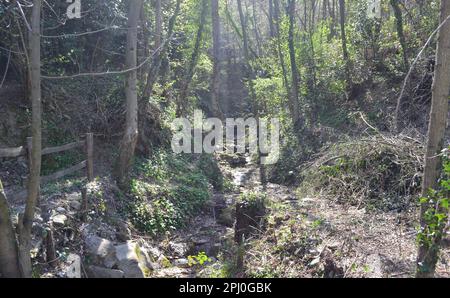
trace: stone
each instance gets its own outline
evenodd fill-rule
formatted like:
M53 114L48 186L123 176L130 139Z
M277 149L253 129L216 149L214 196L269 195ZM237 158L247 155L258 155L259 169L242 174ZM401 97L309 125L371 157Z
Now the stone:
M148 255L145 250L142 249L139 244L133 241L129 241L126 243L121 245L115 246L115 251L116 257L118 262L117 267L124 272L126 278L143 278L149 276L153 268Z
M66 209L62 207L58 207L56 210L58 213L63 214L66 212Z
M183 258L184 259L176 259L174 262L174 266L183 268L187 268L191 266L189 266L189 262L188 260Z
M66 215L62 214L58 214L51 217L51 221L53 222L55 226L65 226L68 219Z
M81 201L82 198L80 193L75 192L75 193L68 194L67 197L66 195L67 200L72 201Z
M71 208L77 211L79 211L81 208L81 203L77 201L70 201L69 205L70 205Z
M69 265L66 270L66 276L67 278L76 279L80 279L81 277L81 258L79 255L73 254L69 254L67 258L67 262Z
M162 254L160 250L158 249L160 248L155 247L151 247L147 249L147 251L149 255L152 260L158 260L159 258Z
M104 278L117 279L124 278L125 276L124 272L120 270L119 270L104 268L96 266L88 266L86 269L88 277L91 278Z
M169 245L170 250L173 252L176 257L181 257L185 256L188 250L188 248L186 244L182 243L178 243L170 242Z
M106 268L111 268L116 265L117 261L115 254L115 250L114 246L112 242L108 240L94 235L89 235L85 240L86 250L89 255L93 260L92 260L95 264L102 265L106 266Z

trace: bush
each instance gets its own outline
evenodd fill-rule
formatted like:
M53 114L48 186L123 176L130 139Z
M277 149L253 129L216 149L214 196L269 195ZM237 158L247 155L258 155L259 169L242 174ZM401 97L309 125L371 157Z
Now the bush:
M324 195L343 203L358 205L385 210L407 209L414 198L418 193L420 189L421 158L423 154L422 148L416 143L409 140L403 140L377 137L372 139L356 141L350 141L336 145L321 152L312 164L305 166L305 170L301 174L303 180L298 190L299 195L303 196L314 195L319 192Z
M133 225L140 231L154 236L177 229L183 226L189 218L199 213L210 197L208 180L210 180L201 169L202 160L208 160L209 166L204 169L212 169L212 159L202 157L199 162L182 155L174 155L168 152L160 151L154 154L149 160L141 159L137 161L134 172L134 177L131 181L130 188L130 195L132 198L128 205L128 215Z

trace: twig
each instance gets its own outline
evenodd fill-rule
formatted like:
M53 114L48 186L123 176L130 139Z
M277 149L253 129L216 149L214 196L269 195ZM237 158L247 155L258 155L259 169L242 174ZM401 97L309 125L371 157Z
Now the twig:
M398 121L399 123L400 112L402 104L402 99L404 96L405 91L411 75L417 63L425 50L429 45L433 39L433 38L447 22L450 18L450 16L448 16L432 33L423 47L415 59L410 68L404 81L400 95L397 101L397 105L395 113L395 128L397 132L399 132Z

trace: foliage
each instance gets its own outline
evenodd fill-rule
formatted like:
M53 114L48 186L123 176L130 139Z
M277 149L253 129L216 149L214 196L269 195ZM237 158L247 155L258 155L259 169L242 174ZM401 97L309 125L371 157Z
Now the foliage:
M210 197L209 185L208 181L214 182L218 179L216 173L206 172L213 167L213 160L207 156L201 156L197 159L182 155L175 155L161 149L148 159L139 159L136 163L134 175L130 185L130 193L132 199L127 208L130 219L133 224L138 230L157 236L168 231L172 231L183 226L191 216L198 214Z
M445 229L448 223L450 207L449 209L450 201L449 197L450 189L450 161L448 153L450 148L443 152L444 157L443 166L443 173L442 178L440 181L439 189L435 190L430 189L427 197L420 198L420 204L425 210L423 218L424 224L420 229L417 238L418 243L422 246L426 247L429 250L437 249L440 245L440 241L445 233Z

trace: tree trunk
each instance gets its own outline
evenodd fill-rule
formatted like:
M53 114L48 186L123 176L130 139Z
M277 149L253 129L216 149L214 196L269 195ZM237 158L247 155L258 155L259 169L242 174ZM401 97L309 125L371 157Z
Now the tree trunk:
M146 84L143 92L142 101L147 102L151 96L151 94L153 91L153 87L156 81L159 70L161 63L161 59L162 51L161 46L162 24L162 13L161 0L155 0L155 30L154 51L157 51L153 59L152 60L152 64L149 73L148 72Z
M136 145L138 138L138 112L137 89L137 72L136 68L137 58L137 25L143 0L131 0L129 10L127 28L128 26L126 56L126 69L133 69L127 73L126 91L126 127L124 136L121 144L118 162L116 177L119 183L123 185L128 174L134 154Z
M445 130L447 126L448 104L450 89L450 23L447 23L440 29L437 46L436 63L434 81L432 91L432 104L429 127L427 149L425 159L425 165L422 194L426 198L430 189L436 189L442 168L442 162L440 155L444 145ZM434 276L439 250L439 243L434 243L431 245L420 244L417 263L418 265L416 277L432 277ZM441 1L440 23L444 22L450 14L450 1ZM421 224L423 228L426 224L425 219L425 213L430 206L424 203L421 207Z
M274 38L276 36L274 22L274 0L268 0L269 11L268 15L269 29L269 34L270 38Z
M201 44L205 25L206 20L206 16L208 9L208 0L202 0L201 6L202 8L199 22L199 26L197 31L195 43L191 58L183 80L178 98L176 115L178 117L182 116L186 112L190 85L195 71L200 53Z
M409 64L407 52L407 47L406 40L404 35L403 22L403 17L401 9L399 5L399 1L397 0L390 0L390 3L393 8L396 20L396 25L398 37L402 48L403 56L403 61L405 70L408 70L409 66Z
M17 242L16 237L11 220L8 203L7 204L6 196L3 189L2 183L0 180L0 277L7 278L17 278L21 277L19 266L18 253Z
M339 0L340 12L340 17L341 37L342 43L343 55L345 66L345 74L346 88L349 92L352 88L352 83L350 71L351 67L350 66L350 62L348 50L347 46L347 42L345 26L345 21L346 23L345 17L345 0Z
M219 0L211 0L212 23L213 31L213 59L214 61L212 77L211 96L212 111L215 117L222 119L224 119L224 116L221 110L220 105L220 74L221 70L220 49L221 49L220 38L221 30L220 32Z
M286 67L283 50L282 47L282 40L280 34L280 13L279 0L273 0L274 2L274 21L277 40L277 46L278 56L280 61L280 65L282 69L283 79L284 84L286 89L286 93L289 98L290 94L290 88Z
M28 196L26 204L25 213L19 217L18 229L19 259L21 273L23 278L31 278L32 274L32 269L30 252L31 248L31 231L40 188L40 182L42 142L41 120L42 116L41 97L41 62L40 57L41 53L40 42L40 34L41 4L41 0L34 0L33 5L31 23L32 30L29 37L30 59L30 74L31 88L30 97L32 105L32 121L31 125L32 135L32 143L30 155L30 175L28 185Z
M289 34L288 38L290 58L291 68L292 82L292 86L290 97L290 106L292 119L294 127L297 128L300 120L299 94L299 73L296 62L296 55L294 41L294 34L295 12L295 0L288 0L289 27Z

